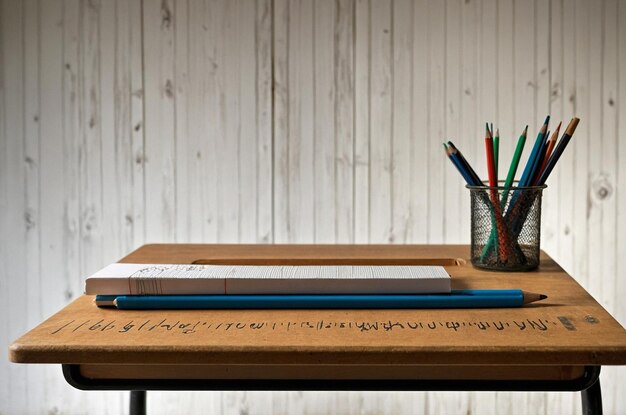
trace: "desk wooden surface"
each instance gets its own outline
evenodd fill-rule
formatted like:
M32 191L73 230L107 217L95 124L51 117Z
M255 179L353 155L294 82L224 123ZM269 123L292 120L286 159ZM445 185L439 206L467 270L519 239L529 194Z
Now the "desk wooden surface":
M550 258L543 253L539 270L527 273L501 273L481 271L472 267L468 260L469 248L464 245L423 246L415 245L370 245L366 246L330 245L164 245L145 245L124 258L121 262L158 263L226 262L249 263L341 263L345 264L386 263L443 263L453 278L453 288L518 288L548 295L548 299L522 308L504 309L418 310L218 310L126 311L96 308L92 296L82 296L10 345L10 361L24 363L50 363L134 365L255 365L414 365L626 365L626 331L590 295Z

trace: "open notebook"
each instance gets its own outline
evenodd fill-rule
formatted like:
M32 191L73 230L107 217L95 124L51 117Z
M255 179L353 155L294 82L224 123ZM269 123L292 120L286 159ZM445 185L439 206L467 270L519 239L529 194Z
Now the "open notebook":
M382 266L316 265L296 266L274 265L268 266L246 265L133 264L125 263L114 263L87 278L85 284L85 293L92 295L176 295L199 294L396 294L449 293L451 288L449 275L442 266Z

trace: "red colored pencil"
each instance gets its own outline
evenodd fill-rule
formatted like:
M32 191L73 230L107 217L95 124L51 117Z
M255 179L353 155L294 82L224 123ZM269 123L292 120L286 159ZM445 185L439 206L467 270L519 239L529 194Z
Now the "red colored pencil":
M492 203L494 209L495 221L498 238L498 252L501 262L508 262L508 255L509 241L503 219L497 191L495 188L498 185L495 172L494 154L493 149L493 140L488 125L485 140L488 173L489 179L489 184L492 189L490 191Z
M487 133L485 139L486 150L487 162L489 185L491 187L497 187L497 182L495 170L495 165L493 149L493 140L490 133L489 129L487 127Z

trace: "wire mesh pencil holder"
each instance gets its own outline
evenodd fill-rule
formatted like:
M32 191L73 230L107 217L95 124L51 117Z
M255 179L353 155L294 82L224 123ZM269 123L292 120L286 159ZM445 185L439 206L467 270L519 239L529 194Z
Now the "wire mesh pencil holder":
M541 212L541 203L542 191L547 186L509 187L469 186L471 201L471 262L476 267L498 271L527 271L537 268L539 264Z

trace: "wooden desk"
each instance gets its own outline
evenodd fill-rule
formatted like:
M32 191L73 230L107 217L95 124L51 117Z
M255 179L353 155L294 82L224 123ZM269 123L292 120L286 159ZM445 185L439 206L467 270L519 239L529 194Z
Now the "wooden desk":
M82 296L10 345L10 360L21 363L62 363L67 381L79 389L117 389L139 391L158 389L230 390L581 390L586 413L602 412L598 377L600 365L626 365L626 331L579 285L544 253L537 272L508 274L476 270L467 262L469 247L456 245L435 246L397 245L362 246L302 245L145 245L124 258L122 262L157 263L184 263L399 264L442 263L453 277L453 288L517 288L549 295L547 300L516 309L418 310L228 310L121 311L94 307L91 296ZM145 410L145 392L132 393L131 410L138 414Z

